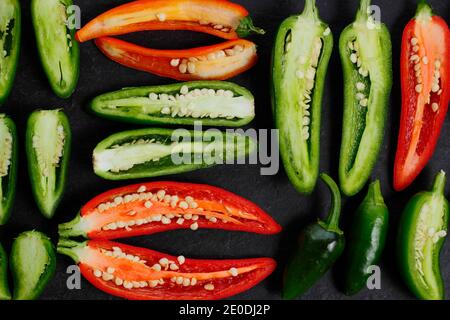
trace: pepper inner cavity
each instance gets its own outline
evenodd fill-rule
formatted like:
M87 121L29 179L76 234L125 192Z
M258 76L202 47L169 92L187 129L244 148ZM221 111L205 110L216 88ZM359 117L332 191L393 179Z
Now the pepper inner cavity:
M235 95L234 91L221 89L217 90L209 88L197 88L190 90L187 85L183 85L179 92L170 94L166 93L162 93L150 92L148 97L135 97L113 100L104 102L106 108L131 113L139 111L145 114L174 118L178 117L195 118L209 118L214 119L218 118L231 120L237 118L241 119L253 116L254 112L253 102L249 99L243 96Z

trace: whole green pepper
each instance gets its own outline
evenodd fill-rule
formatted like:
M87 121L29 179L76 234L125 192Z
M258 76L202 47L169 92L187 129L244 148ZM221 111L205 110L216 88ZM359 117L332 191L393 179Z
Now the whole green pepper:
M0 243L0 300L10 300L11 296L8 285L7 268L8 270L8 260L7 255L2 245Z
M433 187L431 192L421 192L415 195L408 203L402 214L398 238L398 256L400 269L407 285L414 294L420 299L435 300L439 300L444 299L444 286L440 270L439 256L447 233L449 214L449 205L444 195L445 184L446 182L445 172L441 171L436 177Z
M20 2L17 0L2 0L0 3L0 106L5 102L11 91L15 76L19 58L21 34L21 13Z
M302 14L287 18L280 26L276 37L272 61L273 104L276 126L279 130L280 151L286 172L291 182L299 192L308 194L312 192L316 184L319 172L320 142L321 112L324 81L333 45L333 37L327 24L320 19L315 4L315 0L307 0Z
M342 192L348 196L354 195L362 189L370 176L377 159L383 141L387 111L392 83L391 41L389 32L385 25L378 21L368 14L370 10L370 0L361 0L360 8L354 22L345 28L340 37L339 47L344 76L344 106L343 129L339 169L340 183Z
M293 255L288 263L284 276L283 299L293 299L304 293L314 285L332 266L341 255L345 246L345 240L343 232L339 228L339 221L341 210L341 197L338 186L327 174L321 174L320 177L326 183L332 194L332 204L326 221L319 221L310 225L303 230L299 237L297 246Z
M235 127L245 125L252 121L255 115L254 106L254 97L248 90L233 83L222 81L196 81L159 86L128 88L98 96L90 104L91 111L97 115L109 119L133 123L146 124L177 125L194 125L195 122L199 122L206 126L230 126Z
M70 0L32 0L31 7L33 24L36 36L38 49L42 64L50 84L55 94L62 98L66 98L70 97L77 85L79 74L79 50L78 43L75 39L75 34L76 28L70 24L73 22L68 15L74 2Z
M366 284L368 279L371 274L370 267L378 264L384 248L388 228L389 212L382 195L379 181L378 180L370 184L367 195L357 210L354 219L349 239L346 255L345 282L344 281L346 295L353 295L360 291Z
M27 123L26 140L26 147L29 172L33 194L37 204L42 214L47 218L52 218L59 203L63 196L67 178L71 144L71 131L69 121L63 111L57 109L55 110L39 110L32 113L29 118Z
M254 151L256 147L254 140L249 136L233 133L223 133L216 129L207 131L179 129L150 128L127 131L114 134L100 142L93 151L93 160L94 172L102 178L110 180L117 180L156 177L163 175L182 173L204 168L234 160L242 159Z
M16 191L17 171L17 154L18 152L16 127L13 121L8 117L3 114L0 114L0 225L5 225L10 216L12 209Z
M49 238L45 235L36 231L29 231L21 234L14 240L11 252L10 265L14 281L14 300L32 300L36 299L41 295L48 283L54 276L56 268L56 256L54 248Z

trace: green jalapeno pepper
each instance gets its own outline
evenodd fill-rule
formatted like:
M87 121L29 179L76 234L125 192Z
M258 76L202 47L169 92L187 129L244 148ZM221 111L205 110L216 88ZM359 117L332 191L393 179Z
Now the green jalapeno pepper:
M377 159L383 141L387 111L392 83L391 42L389 32L385 25L369 16L370 7L370 0L362 0L355 21L344 29L340 37L339 47L344 76L344 104L343 131L340 157L339 172L341 189L344 194L350 196L354 195L362 189L370 176Z
M273 55L272 75L273 79L273 104L276 126L279 130L280 151L286 172L294 187L301 193L311 193L316 185L319 171L321 111L324 81L333 45L333 38L329 27L319 18L318 11L315 5L315 0L307 0L303 14L287 18L280 26L277 35Z
M370 267L378 264L383 251L387 234L389 214L387 206L386 206L382 195L379 181L378 180L370 184L367 195L357 210L354 219L349 238L348 248L346 254L346 263L344 288L347 295L352 295L357 293L366 285L367 281L371 274Z
M76 87L79 75L79 49L77 41L75 41L75 27L70 24L74 21L67 15L71 12L72 0L33 0L31 4L32 18L37 41L37 45L43 68L49 81L51 87L55 94L62 98L68 98L72 94Z
M19 57L21 34L21 10L19 0L4 0L0 2L0 106L5 102L11 91L15 77Z
M254 97L248 90L233 83L221 81L199 81L149 87L127 88L98 96L90 103L90 109L97 115L114 120L143 124L182 125L192 125L197 121L207 126L231 126L235 127L245 125L252 121L255 115L254 106Z
M94 172L100 177L111 180L143 178L186 172L208 167L236 159L242 159L253 151L257 145L251 137L235 133L229 133L225 134L216 129L204 131L191 131L184 129L173 130L169 129L151 128L121 132L108 137L97 145L93 152L93 160Z
M0 225L4 225L8 220L10 216L15 196L16 183L17 177L17 140L16 127L13 121L8 117L3 114L0 114Z
M310 225L303 230L299 237L296 249L289 262L285 271L284 277L283 296L284 299L293 299L304 293L314 285L332 266L341 255L345 246L345 240L343 232L339 228L339 221L341 210L341 197L339 189L335 182L327 174L321 174L320 177L326 183L332 194L332 205L328 216L325 221L319 221Z
M435 300L444 299L444 286L440 270L439 257L447 233L449 214L449 205L444 195L445 184L446 182L445 172L441 171L436 177L433 187L431 192L422 192L415 195L408 203L403 212L400 223L400 228L398 236L398 256L400 269L407 285L414 294L420 299Z
M33 193L37 204L42 214L47 218L52 218L58 205L62 198L66 183L70 155L71 139L71 131L68 118L61 110L39 110L32 113L27 122L26 145L29 172Z
M2 245L0 243L0 300L10 300L11 296L8 285L7 268L8 270L8 260L7 255Z
M33 300L38 298L43 292L48 283L55 274L56 266L56 257L54 248L49 238L40 232L34 231L29 231L21 234L17 237L13 243L11 253L11 259L10 264L14 282L14 291L13 298L16 300Z

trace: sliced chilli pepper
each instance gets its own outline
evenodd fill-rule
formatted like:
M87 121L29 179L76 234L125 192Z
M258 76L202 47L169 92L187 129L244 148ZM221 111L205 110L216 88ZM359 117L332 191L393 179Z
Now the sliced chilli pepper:
M198 130L170 129L151 128L128 131L114 134L99 143L93 152L93 162L94 172L100 177L111 180L116 180L144 178L187 172L229 162L238 159L243 159L255 150L256 144L251 136L235 133L224 133L217 130L202 131Z
M11 299L11 295L9 290L8 281L7 271L8 269L8 258L6 252L1 244L0 245L0 300L9 300Z
M331 193L332 197L332 202L327 219L323 221L320 220L307 226L299 235L294 252L289 261L286 267L284 275L283 294L283 299L293 299L309 290L333 265L341 255L345 246L345 238L343 233L339 227L339 223L341 212L341 195L338 187L331 177L325 174L321 174L320 177L325 182Z
M92 240L82 243L66 240L61 240L58 245L58 252L70 256L79 266L82 274L89 282L99 289L112 295L132 300L212 300L226 298L248 290L256 285L272 273L276 266L274 259L264 258L229 260L201 260L187 259L182 256L175 257L147 249L135 247L107 241Z
M70 8L74 3L70 0L33 0L31 4L32 18L37 41L37 45L43 68L49 81L51 87L55 94L62 98L68 98L72 94L76 87L79 75L79 50L78 43L73 40L75 35L75 26L71 27L68 15Z
M160 86L128 88L98 96L90 104L91 111L102 117L127 122L143 124L184 125L194 125L197 121L206 126L243 126L252 121L255 115L253 95L246 89L230 82L214 81L197 81Z
M288 177L298 191L302 193L311 193L315 187L319 173L320 133L321 113L323 89L326 72L333 45L333 38L329 27L319 17L317 8L314 0L307 0L303 14L290 17L283 22L279 29L275 44L272 70L273 78L273 97L276 127L280 129L280 151Z
M246 71L252 67L257 61L256 46L253 42L241 39L237 40L232 40L219 44L204 47L182 50L159 50L142 47L134 44L117 39L108 37L102 37L95 40L97 47L110 59L123 65L131 68L182 81L201 80L225 80Z
M449 204L444 194L446 181L445 172L441 171L436 177L432 191L428 192L421 192L417 194L409 201L404 210L400 222L400 229L398 235L398 256L401 272L409 289L420 299L433 300L440 300L444 299L445 288L440 268L440 252L443 246L448 231L449 213Z
M394 188L399 191L409 186L419 174L433 155L446 115L450 98L449 86L450 82L450 32L445 20L433 14L431 9L423 0L418 6L416 17L410 21L404 29L402 42L401 61L402 110L397 151L394 170Z
M29 172L33 194L37 204L42 214L47 218L52 218L59 203L63 196L67 178L71 144L71 131L69 121L66 115L60 110L39 110L32 113L27 122L26 145Z
M39 298L45 289L48 283L54 276L56 268L56 255L53 245L47 236L37 231L29 231L21 234L14 240L11 251L10 265L14 281L14 291L13 300L33 300Z
M17 175L17 159L18 147L16 127L13 121L8 117L0 113L0 225L4 225L8 220L10 216L15 198Z
M21 36L21 13L20 2L17 0L2 0L0 3L0 106L5 102L11 91L15 77L19 57Z
M69 237L82 236L92 239L112 239L151 234L178 229L192 229L209 228L242 231L264 234L274 234L280 232L281 228L271 217L255 204L243 198L225 190L207 185L171 182L151 182L114 189L95 197L84 206L74 220L59 226L59 233L61 237Z
M392 59L390 34L386 26L369 15L370 11L370 0L361 0L360 7L354 22L344 29L340 37L339 47L344 76L344 106L343 129L339 169L341 191L348 196L353 196L363 188L369 178L376 163L383 141L392 82Z
M246 37L252 33L264 34L264 30L254 27L246 9L239 5L229 1L219 0L173 0L169 1L163 0L142 0L130 2L107 11L94 19L77 32L76 37L78 41L83 42L100 37L125 34L133 32L148 30L188 30L208 33L226 39L234 39Z
M378 264L380 260L385 244L388 228L389 213L382 194L379 180L370 184L368 192L365 198L358 208L353 219L353 223L349 237L348 248L346 254L346 264L344 282L344 290L347 295L352 295L358 293L363 287L367 285L367 280L372 274L370 267Z

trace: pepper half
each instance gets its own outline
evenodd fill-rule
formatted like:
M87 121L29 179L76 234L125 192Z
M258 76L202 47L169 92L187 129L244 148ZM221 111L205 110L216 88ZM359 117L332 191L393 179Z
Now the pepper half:
M105 37L95 39L96 46L110 59L118 63L131 68L182 81L203 80L225 80L246 71L255 65L257 61L256 45L252 42L242 39L232 40L219 44L204 47L182 50L159 50L147 48L114 38Z
M349 237L348 248L346 254L346 262L344 286L345 294L350 295L357 294L367 283L368 278L372 275L369 268L378 264L380 260L385 244L388 228L389 213L381 192L380 182L378 180L370 184L368 192L365 198L358 208L353 219L353 223Z
M176 257L151 250L112 242L91 240L82 243L66 240L61 240L58 245L57 251L72 258L79 266L82 274L88 281L100 290L112 295L132 300L213 300L226 298L248 290L256 285L272 273L277 265L273 259L265 258L230 260L200 260L188 259L183 256Z
M394 170L394 188L398 191L402 190L409 186L419 174L433 155L446 115L450 98L450 93L448 89L450 80L450 32L445 20L433 14L431 9L425 1L421 1L418 7L416 15L406 26L403 33L401 56L401 62L402 110L397 151Z
M107 11L94 19L77 32L76 37L78 41L83 42L100 37L125 34L133 32L148 30L187 30L203 32L227 39L234 39L246 37L252 33L264 34L264 30L254 27L246 9L239 5L229 1L219 0L173 0L169 1L159 0L141 0L127 3Z
M8 281L7 271L8 269L8 258L6 252L1 244L0 245L0 300L9 300L11 299L11 295L9 290Z
M377 160L383 141L392 82L392 59L390 34L386 26L369 15L370 9L370 0L362 0L355 21L344 29L340 37L339 46L344 75L344 106L343 129L339 169L341 191L348 196L355 195L363 188L370 176Z
M0 106L4 104L11 91L15 77L20 52L21 30L21 13L20 2L17 0L2 0L0 3Z
M319 18L318 11L315 5L315 0L307 0L304 11L301 15L289 17L281 25L277 33L273 56L272 74L273 78L273 100L276 126L279 130L280 150L286 172L294 187L301 193L311 193L316 185L319 172L320 142L321 110L324 81L333 45L333 38L329 27Z
M66 115L60 110L39 110L32 113L27 121L26 146L29 172L33 194L37 204L42 214L47 218L52 218L58 205L62 198L66 184L70 154L71 142L71 131L69 121Z
M68 15L73 4L72 0L33 0L31 4L32 18L37 41L37 45L43 68L49 81L51 87L55 94L62 98L66 98L70 97L77 85L79 74L79 50L78 43L73 40L75 35L75 27L71 27Z
M399 264L401 272L409 289L420 299L435 300L440 300L444 299L444 285L440 269L439 257L447 232L449 216L449 205L444 193L446 179L445 172L441 171L436 177L433 187L432 192L422 192L415 195L408 203L402 214L398 238L398 252Z
M250 136L243 135L236 133L223 133L216 129L205 131L195 130L150 128L127 131L111 135L97 145L93 152L93 162L94 172L102 178L110 180L119 180L154 177L191 171L231 162L231 160L243 159L255 150L256 144Z
M289 261L284 274L283 299L293 299L309 290L332 266L341 255L345 246L345 240L343 232L339 228L339 221L341 210L341 197L338 186L327 174L321 174L320 177L326 184L330 190L332 195L332 204L326 221L319 221L308 226L302 231L298 239L297 247Z
M210 81L200 81L182 83L160 86L128 88L98 96L90 104L91 111L100 116L105 118L127 122L143 124L182 125L192 125L196 122L200 122L206 126L231 126L235 127L245 125L252 121L255 115L253 95L246 89L230 82Z
M18 151L16 127L13 121L8 117L3 114L0 114L0 225L5 225L10 216L15 198L17 175L17 155Z
M59 231L60 237L72 237L81 236L91 239L112 239L152 234L177 229L188 229L195 230L203 228L210 228L251 232L263 234L274 234L281 231L281 227L265 212L255 204L226 190L206 185L174 182L151 182L114 189L97 196L87 203L73 221L59 225Z
M54 248L49 238L40 232L34 231L29 231L21 234L14 240L11 251L10 265L14 281L14 300L33 300L39 298L45 289L48 283L54 276L56 268L56 257Z

